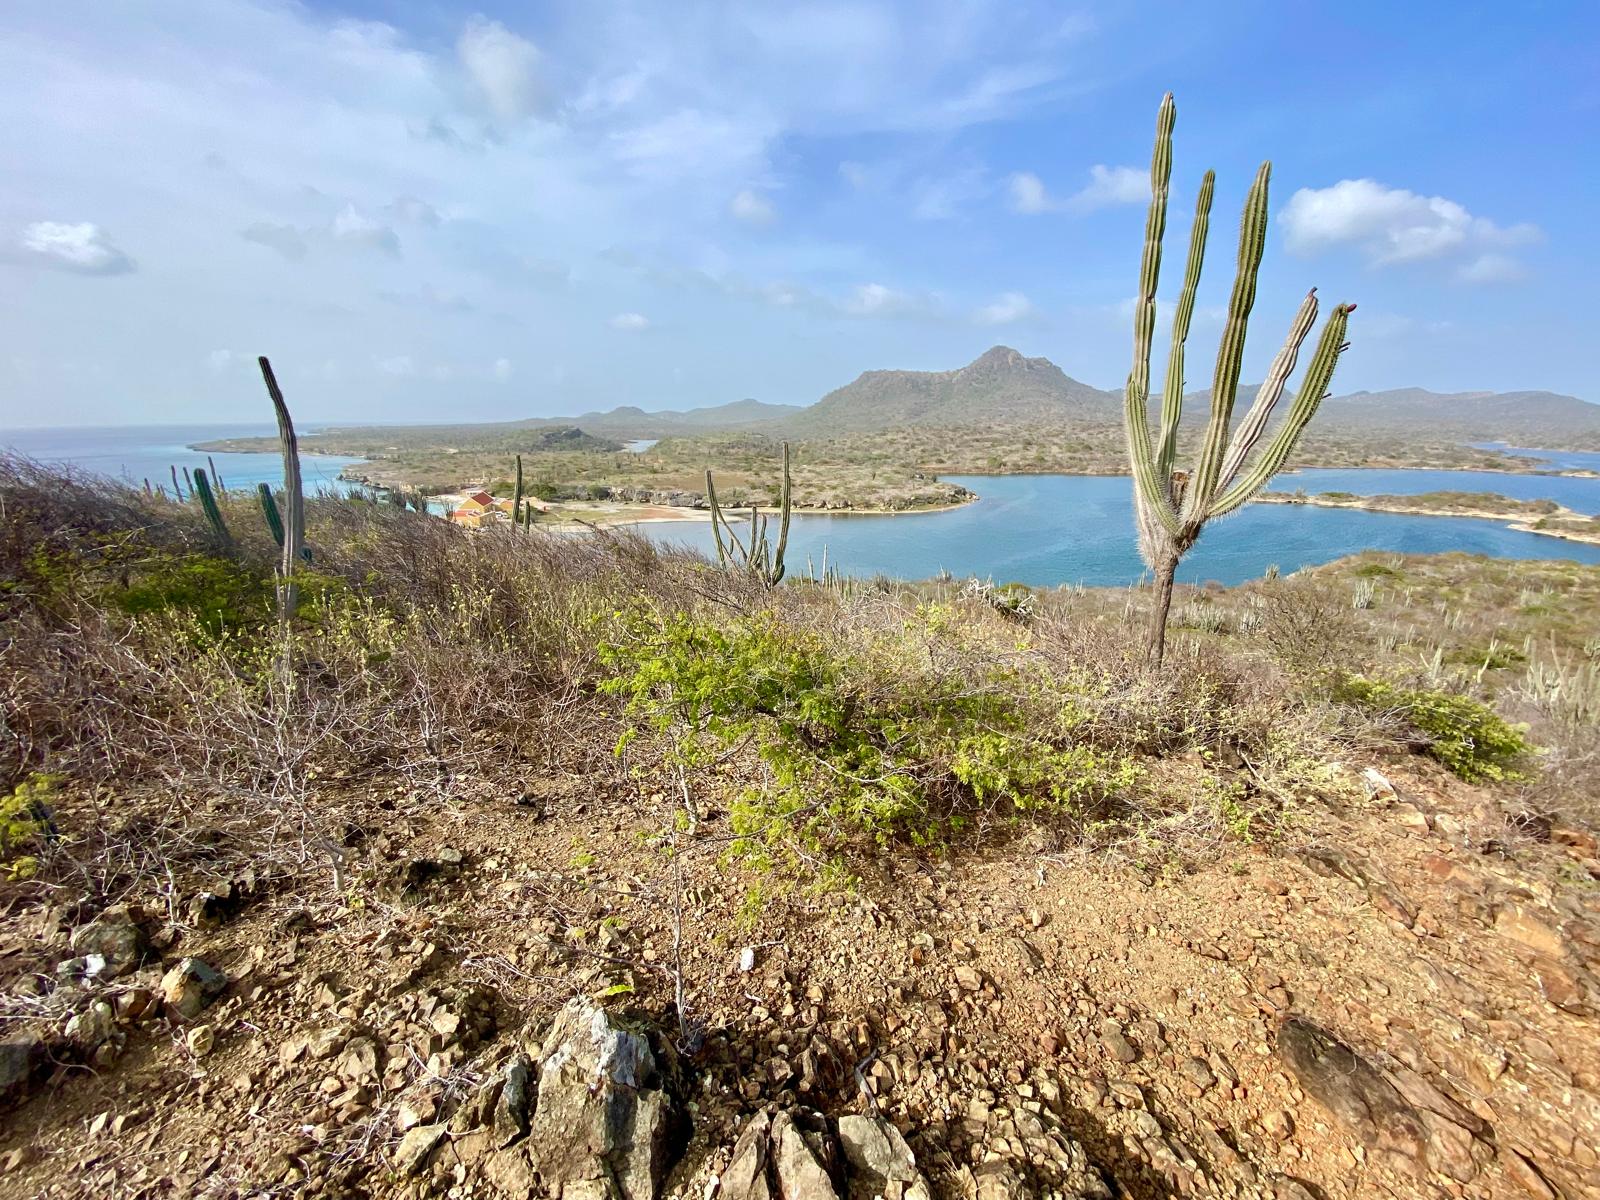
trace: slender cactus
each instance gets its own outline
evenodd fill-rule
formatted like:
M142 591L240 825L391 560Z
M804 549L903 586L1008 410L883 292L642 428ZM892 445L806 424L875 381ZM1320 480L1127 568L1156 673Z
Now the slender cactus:
M211 455L208 454L207 459L210 470L210 478L214 482L216 494L226 497L227 491L225 483Z
M171 474L175 498L180 501L184 498L181 486L179 482L177 471L175 464L169 464L169 469Z
M750 505L748 543L742 542L723 513L717 497L711 470L706 470L706 497L711 514L719 564L723 566L736 565L755 574L768 586L774 586L784 578L786 568L784 561L789 534L792 505L789 442L782 442L782 472L780 490L780 521L778 541L774 549L768 538L769 518L754 504Z
M298 586L294 579L305 545L305 525L304 498L296 435L288 409L268 359L260 355L258 363L276 414L283 454L287 519L283 522L284 535L279 595L280 617L285 623L293 619L298 603Z
M220 546L226 551L231 552L234 543L226 525L216 497L204 469L197 469L193 472L194 492Z
M518 453L515 457L515 488L512 514L514 527L523 523L523 503L524 481L522 456Z
M1337 304L1327 318L1301 386L1276 434L1256 453L1318 312L1315 288L1301 304L1247 415L1229 437L1250 315L1254 302L1267 229L1270 163L1262 163L1248 193L1241 222L1236 273L1213 377L1210 414L1193 471L1174 470L1184 390L1184 352L1204 257L1215 174L1206 172L1199 193L1183 283L1173 320L1172 338L1162 395L1160 432L1152 446L1149 411L1151 346L1171 167L1175 104L1168 93L1159 110L1151 173L1151 191L1135 312L1133 365L1126 385L1124 415L1141 553L1156 578L1157 596L1146 652L1153 665L1161 663L1176 569L1209 520L1230 514L1252 499L1284 465L1325 395L1345 343L1351 304Z
M258 484L258 496L265 520L274 541L281 549L284 543L285 533L280 513L272 490L269 484L263 482Z

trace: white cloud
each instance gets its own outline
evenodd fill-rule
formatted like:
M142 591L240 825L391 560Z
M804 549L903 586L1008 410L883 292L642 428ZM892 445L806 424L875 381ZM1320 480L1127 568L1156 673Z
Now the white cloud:
M68 223L44 221L31 224L22 231L21 245L33 262L58 269L87 275L114 275L135 271L135 264L125 253L110 242L104 230L94 223Z
M975 315L975 320L981 325L1001 325L1014 323L1035 315L1036 311L1033 305L1026 295L1020 292L1006 292L992 303L979 309Z
M1458 273L1464 280L1479 282L1500 282L1521 269L1517 261L1497 251L1538 241L1542 236L1537 227L1527 223L1503 227L1486 218L1475 216L1459 203L1440 196L1428 197L1363 178L1343 180L1325 189L1298 189L1279 215L1290 253L1312 255L1340 245L1355 246L1373 267L1433 260L1468 257L1473 260Z
M374 364L379 371L385 374L398 377L407 377L416 374L415 362L410 355L398 355L390 357L374 359Z
M496 21L477 16L469 21L457 43L458 57L494 115L504 121L516 121L535 114L544 106L544 91L538 73L541 56L536 46Z
M501 356L495 360L492 367L493 378L498 382L508 381L513 376L513 366L511 360Z
M227 349L217 349L210 352L207 358L208 367L214 372L220 373L224 371L232 364L233 358L232 351Z
M299 261L305 258L307 251L307 242L303 234L292 225L267 222L258 222L240 231L240 236L246 240L272 249L290 261Z
M1083 213L1110 206L1147 203L1149 196L1149 171L1133 167L1096 164L1090 168L1090 182L1078 191L1064 198L1053 197L1040 177L1030 172L1015 172L1009 179L1010 204L1013 210L1021 214L1034 215L1051 212Z
M1011 204L1014 210L1020 213L1032 215L1050 211L1053 206L1042 180L1035 174L1028 172L1020 172L1012 175L1010 179Z
M1525 265L1512 256L1492 252L1480 255L1458 269L1456 275L1459 280L1469 283L1486 284L1518 282L1527 278L1529 273Z
M612 317L609 322L610 326L614 329L627 332L638 332L648 329L651 323L645 315L635 312L623 312Z
M735 218L750 224L760 226L771 224L776 218L775 208L767 197L749 188L745 188L737 192L730 203L730 212Z
M351 245L375 250L393 257L399 257L400 245L398 237L393 229L358 211L353 204L347 204L332 222L331 233L336 240Z
M1148 170L1125 166L1108 166L1097 164L1090 168L1091 182L1073 196L1069 202L1073 207L1082 210L1115 205L1147 203L1150 197L1150 178Z

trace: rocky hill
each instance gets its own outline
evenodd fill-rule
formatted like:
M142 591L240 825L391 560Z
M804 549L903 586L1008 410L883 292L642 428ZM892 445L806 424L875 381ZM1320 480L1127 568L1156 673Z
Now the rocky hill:
M823 436L908 426L953 427L980 425L1026 425L1080 418L1110 419L1119 415L1120 393L1105 391L1071 378L1047 358L1025 356L1011 348L997 345L963 368L936 372L877 370L865 372L853 382L831 392L784 423L786 428L802 435Z

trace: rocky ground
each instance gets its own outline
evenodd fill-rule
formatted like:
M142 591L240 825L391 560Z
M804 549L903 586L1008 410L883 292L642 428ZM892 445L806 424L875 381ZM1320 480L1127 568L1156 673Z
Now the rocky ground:
M616 780L446 781L433 790L338 791L347 815L342 846L246 869L224 849L163 891L99 912L14 903L0 945L6 992L0 1196L784 1197L1135 1197L1600 1196L1599 862L1594 839L1578 830L1509 822L1483 794L1411 762L1382 766L1397 787L1347 811L1305 810L1274 846L1222 845L1209 860L1179 864L1160 849L1091 857L1040 832L943 861L896 855L869 863L855 892L747 891L748 879L718 865L726 819L713 810L684 832L670 800ZM189 817L227 828L229 800Z

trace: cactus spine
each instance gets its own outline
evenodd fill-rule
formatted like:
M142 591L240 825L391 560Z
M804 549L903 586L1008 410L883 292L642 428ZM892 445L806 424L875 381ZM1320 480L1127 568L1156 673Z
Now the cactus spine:
M304 495L298 452L297 439L289 411L268 359L260 355L258 363L275 411L283 454L287 516L281 523L283 530L279 599L280 617L285 623L293 619L298 603L298 588L294 576L305 547Z
M706 496L711 515L719 565L735 565L754 574L768 586L775 586L785 575L785 557L792 509L789 442L782 442L782 472L780 490L780 524L778 540L775 549L768 540L768 519L755 504L751 504L748 543L742 542L723 513L716 494L711 470L706 470Z
M1254 302L1267 225L1270 163L1262 164L1248 193L1241 222L1237 268L1213 378L1210 417L1193 471L1173 470L1184 389L1184 352L1207 240L1215 174L1206 172L1199 193L1182 288L1174 315L1171 346L1162 396L1160 434L1152 446L1149 411L1150 360L1171 167L1175 104L1168 93L1159 111L1151 172L1151 191L1135 312L1133 361L1125 392L1125 425L1141 554L1156 577L1157 597L1147 647L1149 662L1161 663L1176 568L1210 519L1231 514L1256 495L1284 465L1324 397L1342 351L1352 304L1337 304L1327 318L1304 379L1280 428L1251 461L1318 313L1315 288L1303 301L1248 413L1229 437L1250 313Z
M217 500L204 469L197 469L193 472L194 492L220 546L226 551L231 551L233 547L233 540L227 528Z

